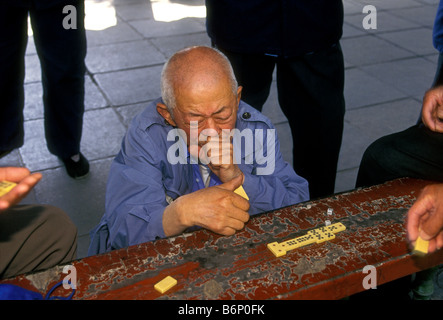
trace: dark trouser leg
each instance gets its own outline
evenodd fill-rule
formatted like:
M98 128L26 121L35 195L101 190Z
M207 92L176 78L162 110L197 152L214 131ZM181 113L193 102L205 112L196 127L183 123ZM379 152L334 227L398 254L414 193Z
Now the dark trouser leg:
M370 145L365 152L362 158L356 183L356 187L370 186L403 177L407 177L432 180L443 181L443 134L433 132L422 125L416 125L404 131L386 136L379 139Z
M339 44L323 51L297 58L287 59L279 59L277 66L277 82L280 106L288 119L291 127L293 142L293 161L295 172L309 181L311 198L326 196L334 193L335 181L338 160L342 139L345 104L343 92L344 88L344 65L342 52Z
M84 6L83 1L73 1L77 10L77 29L64 29L62 20L68 15L63 13L63 5L41 10L31 10L30 16L34 34L35 42L42 68L43 99L45 111L45 131L48 148L50 152L63 159L68 158L73 155L79 153L82 131L84 107L84 88L86 45L86 39L84 27Z
M24 90L23 86L25 73L24 58L27 42L27 17L28 13L26 9L11 7L8 5L0 4L0 95L1 99L0 110L0 152L21 147L24 141L23 120L24 96Z
M238 84L243 87L241 99L248 104L260 111L262 111L263 106L267 99L268 98L272 81L272 76L276 61L274 57L263 55L242 54L230 52L219 48L229 59L233 68Z
M379 184L391 180L404 177L409 177L422 179L443 181L443 134L436 133L431 131L421 124L419 124L401 132L382 137L370 145L365 152L362 158L356 183L356 187L361 187ZM417 278L412 285L414 291L415 299L419 294L423 298L428 298L432 288L432 277L435 271L435 267L426 271L417 273ZM401 294L408 293L411 287L411 277L409 276L400 279L389 284L381 286L380 291L380 295L376 298L391 297L395 297ZM384 289L386 288L392 288L394 292Z
M77 242L77 229L66 214L61 210L51 206L28 205L24 206L16 206L0 214L0 250L1 254L0 265L0 278L5 278L32 271L49 268L58 264L68 263L76 258Z

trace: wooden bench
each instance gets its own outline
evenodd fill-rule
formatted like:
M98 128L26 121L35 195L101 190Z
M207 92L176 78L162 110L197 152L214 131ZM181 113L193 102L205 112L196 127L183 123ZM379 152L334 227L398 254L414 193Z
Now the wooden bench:
M432 182L412 179L398 179L385 184L334 195L326 198L294 205L252 217L245 229L230 237L223 237L206 230L201 230L175 237L142 244L74 261L69 273L63 273L63 266L0 281L18 285L28 289L44 293L75 270L77 288L73 299L286 299L340 299L365 290L363 283L369 273L362 272L366 266L372 266L376 272L377 285L441 264L443 260L443 250L423 257L412 255L406 239L405 218L408 209L414 202L421 189ZM305 234L310 230L324 226L327 219L332 223L341 222L347 229L337 233L335 239L321 243L315 243L289 251L281 257L276 257L267 247L268 243L285 241ZM154 285L169 275L177 280L177 285L163 294L156 291ZM71 291L60 287L53 293L59 296L68 296ZM334 211L332 217L327 214L328 207Z

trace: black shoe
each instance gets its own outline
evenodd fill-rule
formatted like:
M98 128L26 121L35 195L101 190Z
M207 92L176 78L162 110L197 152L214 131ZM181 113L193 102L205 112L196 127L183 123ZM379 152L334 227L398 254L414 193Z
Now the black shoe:
M66 169L69 176L75 179L79 179L85 177L89 172L89 164L88 160L84 157L82 153L79 153L79 157L78 161L74 161L72 158L62 159Z

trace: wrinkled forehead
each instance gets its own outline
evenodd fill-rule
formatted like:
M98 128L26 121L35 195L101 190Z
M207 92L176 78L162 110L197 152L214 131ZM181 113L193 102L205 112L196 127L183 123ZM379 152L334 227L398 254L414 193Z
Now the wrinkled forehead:
M174 83L174 92L177 105L189 105L212 104L216 103L223 104L230 104L231 100L236 99L236 92L234 92L231 84L230 79L226 73L217 74L210 72L201 72L193 72L185 77Z

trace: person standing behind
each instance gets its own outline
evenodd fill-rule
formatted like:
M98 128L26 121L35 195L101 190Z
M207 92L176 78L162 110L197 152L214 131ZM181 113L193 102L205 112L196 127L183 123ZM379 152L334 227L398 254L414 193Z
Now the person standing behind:
M33 31L36 49L41 63L46 140L49 151L60 158L63 162L69 175L73 178L79 178L86 175L89 171L89 163L80 151L84 108L84 88L86 45L86 38L84 26L84 0L56 0L48 1L38 0L34 1L26 0L3 0L0 4L0 95L2 99L2 104L0 108L0 158L24 144L23 112L24 104L24 85L25 70L24 59L27 42L27 23L29 14ZM63 22L68 14L72 14L72 28L67 28ZM66 8L76 8L71 11L63 10Z
M293 141L293 167L298 174L308 180L312 199L334 193L337 165L342 138L345 107L344 94L344 67L343 56L339 41L342 35L343 19L343 5L341 0L302 1L298 0L206 0L207 14L207 31L214 45L230 59L239 83L243 88L242 100L260 111L269 94L274 68L277 67L277 84L279 105L290 123Z

